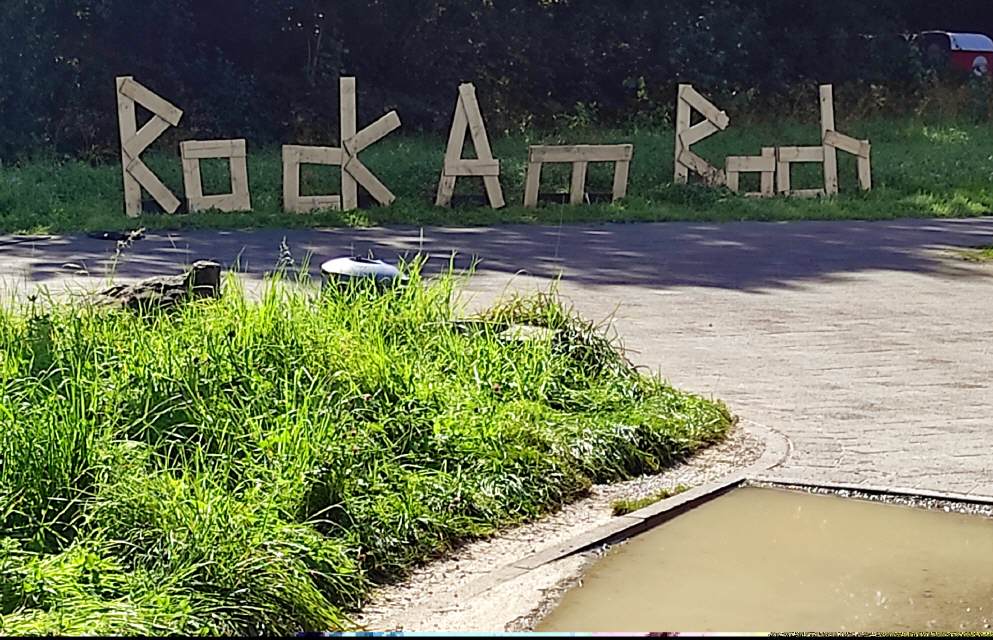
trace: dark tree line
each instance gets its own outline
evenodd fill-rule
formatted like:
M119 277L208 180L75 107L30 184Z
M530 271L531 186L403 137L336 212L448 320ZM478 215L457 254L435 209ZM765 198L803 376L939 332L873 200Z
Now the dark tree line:
M116 145L114 75L131 74L183 108L186 135L244 135L258 142L333 138L337 120L337 77L344 72L359 78L359 107L364 120L397 108L407 129L445 130L460 81L475 81L493 128L547 123L554 114L580 112L613 119L643 112L666 118L678 81L689 81L738 106L760 103L823 80L843 85L873 84L912 92L928 75L904 34L926 28L993 31L993 19L986 2L936 2L921 0L758 0L749 3L725 0L142 0L5 0L0 18L0 157L13 157L39 148L101 156Z

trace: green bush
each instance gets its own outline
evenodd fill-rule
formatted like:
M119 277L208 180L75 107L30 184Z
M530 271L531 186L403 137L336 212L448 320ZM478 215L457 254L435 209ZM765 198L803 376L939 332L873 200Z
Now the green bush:
M289 282L270 284L260 303L248 302L233 278L223 299L197 302L178 310L144 315L87 306L46 305L0 313L0 633L255 634L350 628L348 614L361 606L371 584L401 577L413 566L466 541L530 519L582 495L590 485L658 470L724 436L732 421L721 404L681 393L657 379L636 373L614 348L551 296L511 301L470 322L459 321L452 277L424 283L414 268L410 286L378 294L366 287L320 294ZM501 332L513 321L547 327L548 338L509 342Z

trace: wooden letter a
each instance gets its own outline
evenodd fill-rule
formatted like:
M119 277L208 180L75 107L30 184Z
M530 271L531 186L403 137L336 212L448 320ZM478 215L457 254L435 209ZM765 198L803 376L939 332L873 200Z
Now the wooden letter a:
M459 86L459 94L437 194L436 205L442 207L450 205L458 176L482 177L491 207L497 209L505 205L499 178L500 168L498 160L494 159L477 100L474 86L470 82ZM462 151L468 131L471 135L478 159L461 159Z

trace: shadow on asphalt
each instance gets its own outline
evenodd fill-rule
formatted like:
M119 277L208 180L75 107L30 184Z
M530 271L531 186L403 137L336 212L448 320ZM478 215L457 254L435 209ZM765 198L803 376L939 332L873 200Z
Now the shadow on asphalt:
M428 253L428 272L445 271L454 252L455 269L466 269L476 261L478 271L553 277L561 274L567 281L588 285L620 285L659 288L695 286L757 291L836 279L861 271L882 270L946 274L974 278L991 276L991 271L941 258L933 249L993 245L993 217L968 219L867 222L811 222L698 224L690 223L624 224L545 226L511 225L483 228L417 228L256 231L205 231L152 233L125 251L114 265L115 242L84 237L28 238L0 237L0 273L34 284L53 284L77 272L65 264L84 266L89 275L107 279L112 269L119 277L134 278L171 273L198 259L213 259L257 277L274 268L284 236L297 262L312 254L311 273L317 274L321 260L344 255L372 256L390 261Z

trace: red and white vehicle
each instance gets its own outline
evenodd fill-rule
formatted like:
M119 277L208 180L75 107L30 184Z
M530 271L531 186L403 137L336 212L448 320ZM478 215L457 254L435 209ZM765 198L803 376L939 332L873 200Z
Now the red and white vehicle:
M937 66L946 66L979 76L989 77L993 68L993 39L983 34L940 31L923 31L918 36L919 47L928 62Z

